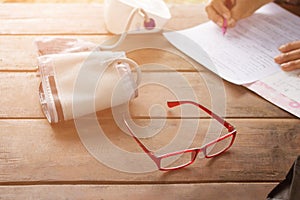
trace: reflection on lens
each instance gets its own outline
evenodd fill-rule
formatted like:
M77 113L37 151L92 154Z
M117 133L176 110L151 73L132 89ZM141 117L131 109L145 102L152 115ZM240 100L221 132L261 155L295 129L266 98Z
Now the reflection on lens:
M207 156L210 157L217 155L220 153L221 153L227 149L230 145L233 138L232 134L231 136L227 137L222 140L212 144L207 147L206 152Z
M187 152L178 154L161 159L161 168L166 169L179 168L177 167L185 166L189 164L193 161L194 157L194 154L192 150L191 152Z

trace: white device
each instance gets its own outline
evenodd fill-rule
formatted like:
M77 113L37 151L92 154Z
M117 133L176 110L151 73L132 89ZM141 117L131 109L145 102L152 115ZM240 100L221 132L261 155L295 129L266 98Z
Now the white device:
M125 32L136 33L155 32L161 30L166 23L171 17L169 9L163 0L105 0L104 5L105 5L104 16L105 23L107 28L109 32L116 34L121 34Z

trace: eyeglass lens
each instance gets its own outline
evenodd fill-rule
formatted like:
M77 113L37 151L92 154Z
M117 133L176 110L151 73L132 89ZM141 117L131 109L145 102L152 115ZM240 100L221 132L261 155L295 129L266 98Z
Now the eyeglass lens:
M195 159L195 151L190 151L192 152L184 152L179 154L173 155L168 156L161 159L161 166L159 166L163 169L172 169L177 168L191 164ZM212 157L218 155L223 152L229 148L231 144L233 139L233 135L232 134L227 137L226 137L221 140L217 140L206 147L206 156L208 157ZM202 152L199 152L200 157L205 157L204 152L200 151ZM224 136L223 134L221 137Z
M192 152L186 152L171 156L167 157L161 159L160 167L164 169L171 169L180 167L188 165L192 163L195 158L195 152L191 151Z

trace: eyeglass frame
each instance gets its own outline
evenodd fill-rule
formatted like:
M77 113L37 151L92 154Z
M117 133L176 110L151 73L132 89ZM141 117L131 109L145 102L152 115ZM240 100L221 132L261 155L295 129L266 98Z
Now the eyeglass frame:
M154 161L159 170L164 171L168 171L177 170L188 166L192 164L196 159L197 155L202 151L205 156L205 158L212 158L220 155L227 151L232 145L234 142L236 135L237 132L234 126L221 117L202 105L192 101L186 100L184 101L167 101L167 105L170 109L171 108L185 104L191 104L201 109L211 116L212 118L216 120L224 126L228 131L228 133L223 136L216 139L206 144L201 147L182 150L164 154L159 156L157 156L142 143L135 135L133 131L130 127L128 123L124 117L123 119L125 124L127 128L131 135L134 139L148 156ZM192 155L191 161L187 163L176 167L165 168L161 167L161 160L165 158L177 155L186 153L190 153L191 151ZM227 138L232 137L230 144L223 150L219 152L212 155L207 155L207 151L206 149L210 146L215 144Z

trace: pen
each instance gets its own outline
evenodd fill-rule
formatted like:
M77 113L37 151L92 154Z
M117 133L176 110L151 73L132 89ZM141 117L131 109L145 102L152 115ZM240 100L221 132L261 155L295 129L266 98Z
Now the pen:
M228 19L224 18L223 19L222 32L224 36L227 30L227 20Z
M224 36L227 30L228 23L227 18L223 17L222 31L223 35ZM231 10L233 6L233 4L232 0L225 0L225 4L228 9Z

